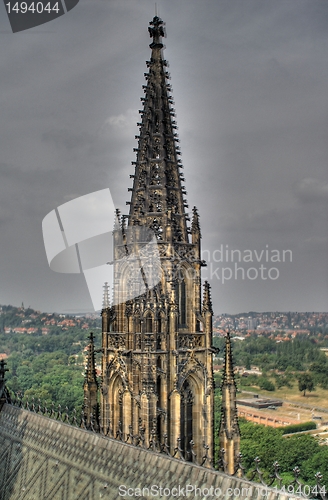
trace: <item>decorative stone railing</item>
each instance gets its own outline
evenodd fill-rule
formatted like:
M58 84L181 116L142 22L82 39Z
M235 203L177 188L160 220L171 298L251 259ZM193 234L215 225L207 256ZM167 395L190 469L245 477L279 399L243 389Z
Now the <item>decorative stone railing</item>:
M178 348L181 349L185 348L188 349L202 347L204 347L204 334L200 333L188 333L186 334L179 334L178 339Z

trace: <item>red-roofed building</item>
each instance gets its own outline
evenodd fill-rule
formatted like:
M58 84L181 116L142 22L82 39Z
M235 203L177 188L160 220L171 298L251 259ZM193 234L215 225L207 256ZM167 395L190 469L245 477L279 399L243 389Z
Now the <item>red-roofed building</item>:
M27 329L24 327L16 327L11 330L15 333L17 333L22 334L27 332Z
M32 327L30 328L28 328L27 333L29 334L36 333L38 330L38 328Z

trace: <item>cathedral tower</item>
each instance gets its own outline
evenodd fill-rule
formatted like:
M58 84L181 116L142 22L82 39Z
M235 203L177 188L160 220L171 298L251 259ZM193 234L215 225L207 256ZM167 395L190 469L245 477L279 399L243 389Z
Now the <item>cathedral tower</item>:
M117 224L114 230L114 280L111 304L106 284L102 314L102 349L101 426L115 437L159 447L165 445L172 455L179 452L188 460L192 460L191 441L199 462L204 455L204 446L209 447L209 456L213 459L213 422L212 309L209 284L205 283L203 293L201 283L201 236L197 208L193 209L190 229L182 168L170 85L168 81L167 63L163 57L163 43L164 29L162 20L155 15L149 26L151 56L147 64L146 82L144 86L143 109L139 111L141 117L135 165L129 205L129 215L117 214Z

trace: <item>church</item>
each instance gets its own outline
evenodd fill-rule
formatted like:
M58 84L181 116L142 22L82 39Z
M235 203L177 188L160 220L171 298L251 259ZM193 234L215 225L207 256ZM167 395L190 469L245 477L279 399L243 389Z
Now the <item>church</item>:
M47 411L32 409L13 404L5 387L5 364L0 365L0 500L86 500L127 498L134 495L147 499L152 487L161 488L167 498L177 498L177 488L191 487L189 494L208 496L211 487L214 496L234 498L245 499L260 498L261 485L238 477L239 442L240 438L236 407L236 388L233 372L230 336L226 339L225 362L222 384L222 407L219 434L220 447L226 451L219 461L221 472L214 470L214 399L212 325L213 312L209 284L201 282L201 268L206 264L201 258L201 235L198 211L194 206L190 221L174 115L173 102L163 50L164 22L156 15L149 25L151 55L146 78L136 156L128 215L123 215L118 211L113 235L114 245L114 281L111 287L105 284L102 317L102 340L100 352L102 366L101 383L97 380L95 368L95 345L91 333L84 389L84 405L81 426L69 417L52 419ZM266 498L270 500L298 497L266 487Z

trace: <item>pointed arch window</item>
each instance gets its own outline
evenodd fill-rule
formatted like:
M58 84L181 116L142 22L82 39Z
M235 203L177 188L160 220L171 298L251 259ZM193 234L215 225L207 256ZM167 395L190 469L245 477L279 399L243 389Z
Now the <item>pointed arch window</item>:
M146 318L146 333L152 333L153 329L153 320L151 315L148 315Z
M140 395L139 394L141 390L141 370L139 365L136 365L135 368L133 375L134 383L134 393L138 395Z
M140 333L141 331L141 325L140 318L141 317L137 316L135 318L135 333Z
M111 413L112 431L115 437L119 437L122 431L123 427L123 420L124 416L123 409L123 392L124 392L122 380L119 374L116 378L112 387L111 404Z
M190 443L193 438L193 395L191 387L187 379L183 385L181 389L181 395L180 418L180 425L181 447L184 452L185 457L190 459L189 450L190 452Z
M177 282L176 287L176 293L178 305L179 315L178 320L179 318L179 326L186 326L186 321L187 317L186 310L186 286L185 281L183 278Z
M156 403L157 409L157 437L160 443L162 443L163 425L163 419L162 408L163 402L162 385L162 381L160 376L158 376L157 379L156 389L157 391L157 405Z

